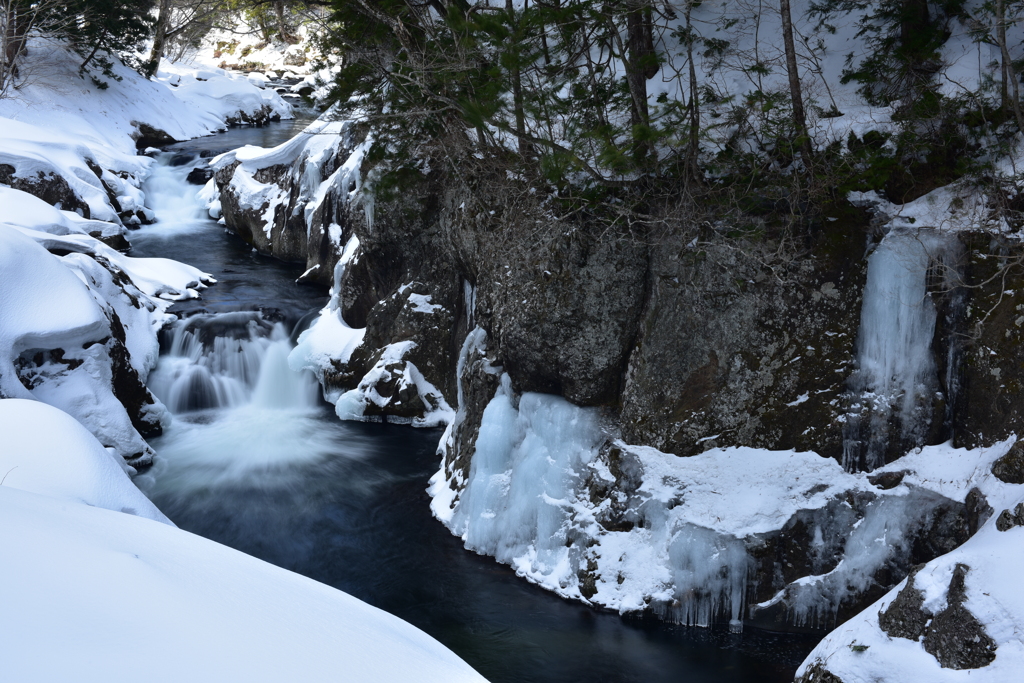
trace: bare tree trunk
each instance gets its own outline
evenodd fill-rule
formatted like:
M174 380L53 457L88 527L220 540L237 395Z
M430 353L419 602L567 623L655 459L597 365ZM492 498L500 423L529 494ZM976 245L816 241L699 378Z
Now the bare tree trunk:
M1005 80L1009 82L1011 87L1010 102L1014 116L1018 125L1018 130L1024 132L1024 113L1021 109L1019 89L1019 79L1013 67L1006 40L1004 0L997 0L996 9L997 19L997 40L1000 49L1002 66L1005 73Z
M627 49L623 56L627 80L633 105L631 109L631 123L634 128L649 127L650 121L646 81L657 72L656 66L653 74L645 63L654 54L652 29L649 7L643 7L643 0L630 0L631 7L626 16L627 24ZM649 142L636 141L633 148L634 157L639 162L645 161L654 150Z
M160 0L158 16L154 33L154 41L153 45L146 68L146 75L151 78L155 76L159 68L160 62L164 52L167 38L167 31L170 20L170 0Z
M1008 51L1006 47L1005 6L1003 0L996 0L995 9L996 17L996 37L997 43L1000 49L1000 61L1001 65L1000 74L1001 78L1000 89L1000 108L1005 113L1009 104L1008 87L1008 70L1010 67L1008 60Z
M18 77L18 60L25 53L27 34L32 22L31 9L14 0L6 0L3 5L5 20L3 55L4 62L3 73L5 77L4 81L0 86L0 93L7 88L9 81Z
M698 91L698 83L694 61L693 46L694 40L692 23L690 18L694 2L687 2L685 17L687 33L687 55L689 70L689 114L690 122L689 139L687 155L687 178L699 183L703 180L699 165L699 145L700 117Z
M510 26L512 39L511 51L512 65L510 72L513 90L513 102L516 131L518 142L518 149L521 156L526 157L529 149L525 136L525 120L518 45L518 41L520 37L513 4L513 0L506 0L506 9Z
M791 16L790 0L780 0L780 11L782 22L783 37L793 113L795 132L799 140L805 163L809 163L812 151L810 139L806 124L806 117L802 97L801 85L797 65L797 61Z
M274 0L274 6L278 27L278 35L283 42L290 42L290 31L285 18L285 8L283 0Z

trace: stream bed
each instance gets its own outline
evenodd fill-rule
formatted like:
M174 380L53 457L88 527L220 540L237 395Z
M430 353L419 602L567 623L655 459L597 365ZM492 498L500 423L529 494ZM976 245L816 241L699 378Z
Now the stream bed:
M622 617L561 599L518 578L510 568L470 552L430 514L426 483L438 467L437 444L441 432L394 425L340 422L322 398L312 377L290 372L285 361L297 329L328 301L325 290L294 283L303 268L262 256L208 217L184 178L200 157L247 144L276 145L301 129L301 123L285 122L261 128L238 128L221 135L175 145L163 153L145 188L159 221L132 234L133 256L162 256L186 262L209 272L219 281L198 299L175 306L184 319L162 333L160 366L150 375L149 385L173 413L164 435L151 441L159 456L154 467L136 482L178 526L335 587L416 625L449 647L494 683L703 682L791 682L796 667L818 638L753 631L733 635L721 630L677 627L648 618Z

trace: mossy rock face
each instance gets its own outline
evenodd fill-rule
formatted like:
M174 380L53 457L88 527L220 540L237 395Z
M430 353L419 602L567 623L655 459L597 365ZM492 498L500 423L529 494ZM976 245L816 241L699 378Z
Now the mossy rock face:
M963 236L968 252L964 276L970 295L964 327L961 331L965 348L961 365L962 383L952 417L954 446L970 448L992 444L1014 434L1024 433L1024 403L1019 399L1024 391L1024 267L1020 262L1024 255L1024 247L983 233ZM1011 477L1008 459L1004 473Z
M801 256L775 260L776 246L769 242L741 242L710 238L701 253L675 256L667 244L652 252L649 296L626 376L622 414L624 437L628 442L649 444L679 455L693 455L713 447L735 445L807 450L838 459L842 453L843 396L853 363L865 269L862 257L866 238L864 230L846 229L823 247Z

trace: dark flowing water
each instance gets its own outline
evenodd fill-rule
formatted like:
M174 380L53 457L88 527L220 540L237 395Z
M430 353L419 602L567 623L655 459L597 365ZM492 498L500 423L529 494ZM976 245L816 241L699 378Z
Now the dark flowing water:
M236 381L243 398L217 403L182 401L165 435L152 443L162 458L139 482L163 511L181 527L338 588L409 621L448 646L494 683L663 682L778 682L791 680L797 664L815 643L807 638L748 631L742 635L679 627L592 610L532 586L492 559L470 553L430 514L426 483L439 465L435 450L441 432L391 425L343 423L316 397L308 378L288 374L283 360L291 327L327 301L325 291L293 283L303 268L262 257L200 212L182 180L191 165L158 168L146 190L163 221L134 234L135 255L164 256L190 263L213 274L221 282L205 291L203 300L180 306L193 318L165 336L165 356L150 382L158 393L185 382L179 368L202 362L205 381ZM239 129L220 136L174 146L174 154L227 149L246 143L273 145L288 138L295 126L282 124L262 129ZM222 354L257 354L258 380L214 362ZM231 340L227 351L197 339L215 332ZM193 358L185 358L188 339L193 342Z

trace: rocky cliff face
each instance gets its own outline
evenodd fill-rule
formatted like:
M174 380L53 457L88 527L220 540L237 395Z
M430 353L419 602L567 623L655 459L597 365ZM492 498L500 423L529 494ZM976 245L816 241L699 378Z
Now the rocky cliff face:
M782 249L773 237L738 238L704 227L609 229L583 219L561 218L518 181L483 168L425 172L413 189L350 202L352 184L321 185L317 197L332 196L329 219L298 220L311 156L290 165L222 163L216 179L226 223L264 251L301 260L321 279L331 271L337 309L323 314L360 336L356 346L315 365L341 416L419 422L442 401L458 409L441 443L442 467L432 486L436 513L458 533L473 539L472 523L459 511L467 496L498 505L486 514L511 514L510 502L471 492L485 453L500 452L492 473L515 483L535 439L556 438L534 424L547 395L567 399L566 420L593 426L567 468L573 483L556 477L568 512L555 515L569 573L555 577L542 565L521 563L546 548L537 538L518 556L502 556L484 535L472 546L513 564L530 579L568 596L617 609L647 609L679 621L707 623L724 618L783 628L798 623L820 628L844 620L901 580L915 564L928 561L962 544L988 516L984 495L934 489L927 467L890 465L875 478L841 481L837 464L817 487L799 483L804 465L781 465L767 474L773 487L804 492L793 510L757 532L687 518L694 466L670 457L704 454L712 470L733 461L729 447L744 446L751 472L771 460L767 452L797 449L842 462L858 343L870 243L867 214L852 213L826 226L803 247ZM927 296L937 315L930 339L934 393L923 410L925 429L889 442L886 463L915 447L947 441L965 447L991 444L1024 427L1014 401L1024 368L1016 351L1019 247L964 232L956 263L930 257ZM651 583L630 575L623 559L608 561L611 539L652 538L658 531L704 539L693 547L734 558L703 593L686 583L681 549L665 545L666 575ZM883 555L871 556L872 539L857 536L888 516L899 537ZM261 204L240 202L239 167L277 198ZM840 588L835 569L842 561L862 574ZM347 143L338 145L320 177L336 174ZM367 175L372 168L358 155L344 164ZM333 229L337 237L312 250L310 240ZM726 517L730 511L705 500L698 505ZM720 486L760 486L738 476ZM497 433L510 440L494 451ZM656 461L669 469L655 479Z

